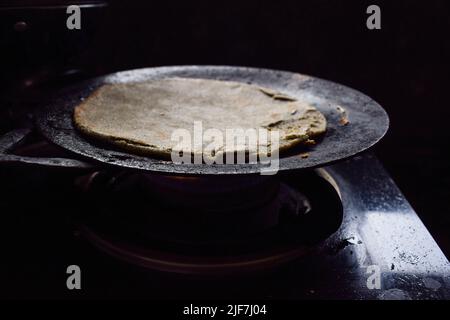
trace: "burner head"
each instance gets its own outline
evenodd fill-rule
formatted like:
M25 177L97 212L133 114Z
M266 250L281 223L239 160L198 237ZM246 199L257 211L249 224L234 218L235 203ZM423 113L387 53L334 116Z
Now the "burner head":
M321 176L323 169L295 175L259 176L238 176L189 178L172 176L157 176L127 172L113 176L98 172L85 177L77 182L88 196L88 204L95 203L95 208L90 208L91 216L81 214L76 218L82 232L97 247L124 260L150 268L174 272L210 274L229 272L237 267L241 271L267 268L303 255L338 229L342 220L342 207L338 193L334 186Z

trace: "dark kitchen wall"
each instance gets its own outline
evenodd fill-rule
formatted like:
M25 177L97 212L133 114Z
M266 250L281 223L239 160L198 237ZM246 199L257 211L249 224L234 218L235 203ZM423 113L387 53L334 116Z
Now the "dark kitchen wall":
M377 100L388 112L391 118L391 129L385 140L376 148L376 152L408 198L449 256L450 252L449 232L450 228L450 145L449 70L450 48L450 2L442 0L428 1L397 0L387 1L312 0L308 1L273 1L269 2L251 1L218 1L198 2L150 1L138 4L128 1L112 1L109 12L95 46L97 57L88 62L102 72L149 66L192 64L238 65L288 70L312 75L339 82L362 91ZM369 31L366 27L366 7L371 4L380 5L382 15L382 30Z

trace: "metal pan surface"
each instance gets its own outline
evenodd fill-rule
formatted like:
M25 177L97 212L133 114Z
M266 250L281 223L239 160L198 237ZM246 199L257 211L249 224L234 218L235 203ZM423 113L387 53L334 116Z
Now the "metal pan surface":
M314 146L295 150L279 159L279 171L319 167L354 156L376 144L387 132L389 125L388 115L380 105L367 96L355 90L333 82L291 72L243 67L223 66L172 66L170 67L146 68L120 72L82 82L64 90L57 94L54 100L38 113L36 119L38 129L48 140L61 147L83 157L105 164L163 174L191 175L255 174L261 172L268 165L256 164L218 164L214 165L198 164L178 164L168 161L141 156L117 150L113 147L102 145L88 139L77 131L73 122L73 110L77 105L99 86L106 83L124 83L171 77L183 77L237 81L267 87L308 102L313 105L325 115L328 123L326 135ZM343 125L344 109L349 123ZM303 156L306 151L309 157Z

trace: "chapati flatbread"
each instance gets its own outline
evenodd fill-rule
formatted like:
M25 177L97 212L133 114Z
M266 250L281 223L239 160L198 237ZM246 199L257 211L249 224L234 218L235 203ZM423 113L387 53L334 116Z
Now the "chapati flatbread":
M193 138L194 121L201 121L203 131L212 128L220 130L225 137L226 129L255 129L262 128L279 131L279 151L283 152L297 145L314 143L313 139L326 131L326 119L318 110L304 102L269 89L243 83L204 79L180 78L167 78L167 79L130 83L106 84L100 87L75 108L74 119L76 127L89 137L97 138L130 152L161 158L169 158L176 143L171 140L172 134L176 129L187 129ZM242 146L235 146L235 151L242 151ZM246 152L258 152L247 147Z

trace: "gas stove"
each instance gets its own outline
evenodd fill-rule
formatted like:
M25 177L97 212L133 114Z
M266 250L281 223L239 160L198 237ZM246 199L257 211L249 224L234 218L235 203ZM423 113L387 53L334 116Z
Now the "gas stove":
M34 114L54 98L45 93L26 104L11 104L8 124L0 138L0 168L3 221L2 242L6 244L0 271L4 276L2 298L99 298L194 299L209 298L288 299L450 299L450 264L428 231L373 153L368 150L351 158L316 168L282 170L272 177L255 174L180 175L177 167L170 175L156 162L147 164L144 159L132 160L115 151L102 149L78 138L67 117L53 126L41 120L41 134L35 130ZM262 79L285 79L294 94L299 89L291 84L299 80L301 88L307 87L307 77L265 70L237 69L255 73ZM321 87L330 97L341 96L350 101L341 86L317 80L310 83L311 88ZM81 290L69 290L66 284L70 265L81 269ZM101 165L76 154L75 150L103 156L110 165ZM357 109L361 104L377 108L376 104L349 90ZM154 170L161 167L161 172L130 169L137 162ZM56 144L49 143L42 136L42 122L49 135ZM120 73L125 80L133 72L153 73L153 69ZM65 112L70 114L67 95L62 95ZM293 159L288 164L305 166L306 160ZM159 72L178 72L176 68L154 69ZM77 140L80 145L65 146L64 142ZM202 72L203 68L193 67L193 72ZM383 112L372 117L383 118Z
M2 183L1 187L3 220L2 242L6 244L1 272L4 276L2 296L19 298L164 298L343 299L448 299L450 295L450 264L414 211L372 152L366 152L353 158L309 172L291 172L270 177L239 180L208 181L203 178L185 178L137 173L100 171L83 173L57 169L1 167ZM76 264L82 271L82 290L69 291L66 286L66 268ZM41 141L17 149L16 153L36 155L34 146L54 154L55 149ZM246 194L246 202L239 198L239 194Z
M249 5L238 10L251 13L240 21L237 12L223 19L189 5L181 10L176 5L159 11L169 14L148 23L147 9L116 6L104 22L109 1L7 1L0 6L3 50L0 103L0 204L2 215L2 253L0 298L52 298L85 299L93 298L198 299L360 299L450 299L450 263L420 219L370 148L382 137L387 129L388 119L377 103L349 88L306 76L275 71L227 68L220 72L211 67L200 76L272 85L274 83L293 94L309 88L305 97L318 96L352 105L350 116L369 121L351 123L346 134L333 117L329 117L334 139L323 139L322 156L285 161L283 170L274 176L243 175L239 176L217 174L214 178L202 174L215 174L214 169L199 169L195 178L180 169L101 148L78 138L71 126L72 98L83 94L99 83L94 77L111 71L145 65L188 64L194 61L264 65L295 70L307 70L354 84L362 82L361 68L384 66L383 72L366 71L373 79L372 93L392 70L417 78L413 91L425 91L428 72L445 83L433 69L416 69L416 63L400 67L385 57L392 57L392 43L401 43L394 53L407 55L417 44L417 38L408 36L409 25L399 24L398 38L386 38L386 29L378 30L380 41L361 32L351 18L342 20L339 12L349 12L348 8L318 7L327 19L335 17L332 30L308 10L287 9L277 18ZM39 134L34 116L56 98L60 90L81 82L88 81L90 85L69 91L53 109L53 122L41 121ZM66 28L67 6L75 4L82 8L82 30L71 31ZM154 71L153 76L166 72L179 76L202 72L199 68L167 67ZM67 283L71 266L77 266L81 272L81 290L69 290ZM113 55L112 45L120 38L131 40L116 42L124 49L122 55ZM113 82L134 78L132 71L113 76ZM410 79L397 89L412 97ZM364 52L377 52L378 58L368 64ZM178 54L183 43L199 50ZM349 54L364 37L360 55ZM364 9L359 14L351 13L359 25ZM103 36L95 38L100 25L104 27ZM247 23L257 15L262 17L261 22ZM104 52L112 57L103 66ZM331 150L339 152L325 162ZM186 30L181 37L174 37L181 29ZM133 22L121 20L129 14ZM240 173L252 173L241 166ZM391 21L390 34L397 24ZM257 58L253 52L266 52ZM305 30L300 39L297 30ZM151 70L137 76L151 75ZM121 28L113 28L117 20ZM155 12L154 3L148 12ZM129 170L124 167L151 171ZM293 37L303 40L297 44ZM337 46L343 50L329 50Z

